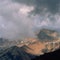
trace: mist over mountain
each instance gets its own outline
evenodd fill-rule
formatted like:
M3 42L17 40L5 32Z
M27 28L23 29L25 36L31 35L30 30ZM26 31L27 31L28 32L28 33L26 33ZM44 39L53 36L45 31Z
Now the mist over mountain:
M60 35L59 36L60 33L58 31L47 29L41 29L39 33L37 34L38 38L39 39L44 41L44 40L48 41L48 40L52 41L50 40L57 40L58 39Z
M18 58L18 60L29 60L31 58L30 55L30 54L33 55L37 55L44 54L50 52L52 52L60 48L60 0L0 0L0 60L7 60L11 59L9 60L14 60ZM25 54L26 56L23 55Z
M37 38L36 34L35 36L35 32L36 32L44 27L45 28L53 29L58 30L60 30L60 13L59 15L60 9L60 3L59 5L60 1L58 0L52 0L54 1L50 0L32 0L34 1L30 0L31 1L25 0L0 0L0 37L7 38L5 39L12 40L17 40L21 39L24 40L25 38L29 38L29 37L33 38Z
M16 44L15 41L9 41L5 39L5 40L3 38L0 38L0 41L3 44L3 46L2 45L0 45L0 60L17 60L18 59L18 60L32 60L33 59L33 60L36 60L37 59L39 60L39 59L42 59L43 57L45 57L46 54L46 59L49 59L47 58L49 56L50 57L50 56L53 56L54 54L57 54L58 55L59 52L57 52L55 53L56 50L59 50L60 51L59 49L60 49L60 40L59 40L59 33L56 31L55 30L44 29L40 30L39 34L38 34L38 39L35 38L33 39L33 38L30 38L30 39L26 40L25 41L23 40L23 41L19 41L19 44ZM13 43L12 45L11 43ZM52 55L49 55L52 54ZM49 36L47 37L47 36ZM7 43L9 43L7 44ZM9 45L7 46L7 45ZM2 48L2 47L4 47ZM42 58L41 57L42 56ZM4 44L5 43L5 44ZM10 45L9 44L10 44ZM6 45L6 46L5 45ZM57 58L57 57L56 57ZM52 58L51 59L52 59Z

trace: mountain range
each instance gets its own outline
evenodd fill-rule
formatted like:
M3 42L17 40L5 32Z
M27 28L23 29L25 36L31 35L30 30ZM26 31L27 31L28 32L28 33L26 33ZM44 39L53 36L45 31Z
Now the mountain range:
M15 43L13 45L10 46L7 46L7 42L9 42L9 44L8 45L12 42L10 42L7 40L6 39L5 40L2 38L0 39L0 43L1 43L0 45L0 60L41 60L41 56L42 56L42 58L44 58L44 56L46 56L47 60L50 60L48 59L49 55L52 56L51 58L53 57L54 58L53 56L54 54L56 55L57 54L58 55L58 53L55 53L56 52L56 50L58 51L59 50L60 51L59 49L60 49L60 37L59 37L59 33L57 31L54 30L49 30L49 29L42 29L42 30L40 30L40 32L37 35L38 38L27 38L24 41L20 41L19 44L14 45ZM4 45L6 44L6 46L4 48L2 48L3 46L2 46L2 43ZM6 48L6 46L8 47ZM57 57L54 57L57 58ZM59 53L60 54L60 52ZM51 54L53 54L51 55ZM2 48L2 49L1 48ZM43 60L43 59L42 60Z

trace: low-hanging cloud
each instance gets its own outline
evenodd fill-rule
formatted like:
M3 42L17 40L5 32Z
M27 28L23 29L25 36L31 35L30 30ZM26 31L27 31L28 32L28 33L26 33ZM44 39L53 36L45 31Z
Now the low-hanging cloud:
M59 8L59 0L52 0L54 1L50 0L50 3L49 0L37 0L39 1L35 0L28 0L30 1L26 0L0 0L0 37L6 38L12 40L16 40L25 38L32 37L36 38L35 32L36 32L42 28L48 28L52 29L50 28L56 29L60 29L59 25L60 25L59 21L60 23L60 17L58 16L60 16L58 12ZM53 10L55 14L54 15L52 14L53 12ZM42 11L43 10L40 10L44 8L45 10ZM48 8L47 12L46 13L46 8L47 10ZM35 12L35 16L33 15ZM52 5L51 3L52 1ZM53 7L54 5L54 9ZM58 7L58 11L57 9ZM41 12L41 15L40 13Z
M0 2L1 3L0 6L0 30L1 34L0 32L0 37L2 37L10 39L16 39L25 38L30 36L31 38L33 36L34 38L34 35L32 31L30 30L34 27L32 27L32 23L31 18L28 18L27 15L29 14L27 14L31 9L32 11L33 7L30 7L25 5L14 3L13 4L11 0L10 1L8 0L4 0ZM26 9L25 10L25 8L26 8ZM24 9L24 10L23 11L23 9Z

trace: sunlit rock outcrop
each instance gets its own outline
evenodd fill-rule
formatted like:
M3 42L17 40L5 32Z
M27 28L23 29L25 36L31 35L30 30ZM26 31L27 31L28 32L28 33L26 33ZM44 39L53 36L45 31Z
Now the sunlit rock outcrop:
M37 35L38 36L38 38L27 38L24 40L23 41L19 41L19 43L14 46L12 45L12 47L11 46L9 48L4 48L3 50L0 50L0 60L17 60L18 59L18 60L31 60L31 58L34 58L35 56L40 56L46 54L46 53L50 53L53 52L57 50L60 49L60 37L59 37L59 33L53 30L44 29L40 30L39 34ZM15 44L15 42L12 42L12 41L9 44L12 43ZM5 41L6 42L6 41ZM17 43L17 42L16 43Z

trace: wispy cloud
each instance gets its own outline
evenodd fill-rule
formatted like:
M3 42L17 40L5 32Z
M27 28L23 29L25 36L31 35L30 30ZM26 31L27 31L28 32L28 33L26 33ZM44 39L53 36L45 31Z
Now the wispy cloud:
M44 27L47 28L54 28L52 29L60 28L59 25L60 25L59 21L60 23L60 19L59 15L60 17L59 12L59 2L60 4L59 0L52 0L54 1L50 0L0 0L0 37L2 37L14 40L19 39L25 38L28 37L36 37L36 36L34 32L38 31L38 29L40 29Z

